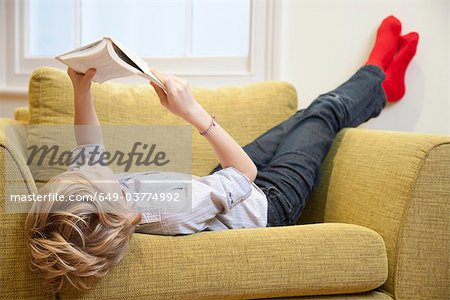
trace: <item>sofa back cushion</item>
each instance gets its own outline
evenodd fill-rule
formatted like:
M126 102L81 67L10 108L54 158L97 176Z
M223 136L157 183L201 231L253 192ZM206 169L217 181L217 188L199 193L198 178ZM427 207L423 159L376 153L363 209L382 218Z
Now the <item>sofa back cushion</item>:
M241 145L245 145L264 132L285 119L295 112L297 108L297 95L294 87L288 83L282 82L262 82L250 85L215 88L193 88L193 95L208 112L215 114L218 121ZM149 125L176 125L187 124L182 120L167 112L160 104L156 94L150 85L127 85L108 82L101 84L93 83L92 92L97 113L101 124L120 125L144 124ZM73 92L70 80L65 71L44 67L34 71L29 82L29 112L28 117L30 125L50 125L73 124ZM196 175L206 175L218 163L206 140L193 128L192 133L192 173Z

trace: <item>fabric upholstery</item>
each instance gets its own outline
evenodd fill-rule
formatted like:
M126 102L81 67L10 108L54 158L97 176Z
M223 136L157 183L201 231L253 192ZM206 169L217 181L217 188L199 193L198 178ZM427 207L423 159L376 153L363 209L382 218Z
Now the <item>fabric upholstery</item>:
M352 293L368 291L380 286L385 280L387 275L387 264L384 242L378 234L366 228L349 224L312 224L314 225L230 230L215 232L204 232L188 236L171 237L134 234L130 252L119 266L110 271L107 279L101 281L90 291L82 293L71 291L61 293L61 299L109 299L123 293L132 299L159 299L163 298L186 299L226 299L274 297L305 295Z
M400 233L398 250L397 279L395 285L396 296L400 299L412 299L416 298L429 299L450 299L450 195L450 142L434 146L429 150L420 170L411 194L409 204L404 213L403 222L403 229Z
M449 244L450 235L449 222L450 188L449 172L450 168L448 147L450 143L450 136L391 132L362 129L343 129L335 140L333 146L322 167L321 182L311 196L300 220L300 224L320 222L343 222L361 225L372 229L381 234L386 244L389 261L389 278L382 288L388 293L400 299L419 299L448 296Z
M283 300L289 299L310 300L368 300L372 299L377 300L389 300L393 299L393 298L386 294L378 291L373 291L369 292L356 294L336 295L316 296L307 296L291 297L279 298ZM273 299L275 298L270 298Z
M18 124L28 124L29 122L29 108L27 107L20 107L15 110L14 118Z
M14 214L6 211L5 200L10 193L27 195L28 193L37 192L30 171L26 169L25 158L22 151L24 146L19 142L24 139L23 132L13 131L8 131L8 140L5 139L5 130L6 126L14 126L17 122L7 119L0 119L0 212L0 299L23 299L27 298L46 299L53 299L53 297L49 296L42 285L42 281L36 274L29 272L23 228L26 214Z

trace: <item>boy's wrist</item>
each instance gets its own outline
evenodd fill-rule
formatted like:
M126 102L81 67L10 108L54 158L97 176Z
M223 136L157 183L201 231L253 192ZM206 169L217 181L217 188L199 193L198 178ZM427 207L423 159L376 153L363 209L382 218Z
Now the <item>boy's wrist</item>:
M88 89L82 89L74 88L74 94L75 98L84 98L90 96L90 88Z
M193 109L189 114L185 120L194 126L198 130L201 132L205 131L209 126L211 122L211 116L204 108L199 105Z

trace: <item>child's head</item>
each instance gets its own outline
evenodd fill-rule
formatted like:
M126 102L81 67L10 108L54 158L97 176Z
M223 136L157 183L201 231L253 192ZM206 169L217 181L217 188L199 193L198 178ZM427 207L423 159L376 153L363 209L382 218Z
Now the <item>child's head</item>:
M135 226L140 220L140 214L133 214L123 197L116 201L100 201L98 195L106 192L104 183L98 184L89 176L89 172L69 171L52 178L46 185L39 190L39 194L43 196L53 193L64 196L64 201L35 201L26 220L25 231L29 252L31 269L38 272L55 292L66 286L71 285L79 289L88 289L96 279L106 275L111 266L118 264L127 252L129 241ZM78 201L70 201L69 197L73 199L77 195ZM113 184L117 189L118 181ZM81 197L85 201L80 201Z

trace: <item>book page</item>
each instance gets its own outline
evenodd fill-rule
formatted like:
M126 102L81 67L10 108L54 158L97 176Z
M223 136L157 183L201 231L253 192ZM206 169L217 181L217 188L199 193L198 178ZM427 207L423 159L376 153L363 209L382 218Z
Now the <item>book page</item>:
M116 40L112 38L106 38L111 40L113 46L115 51L122 60L129 64L134 68L138 70L144 74L138 74L145 78L150 80L162 88L165 89L164 85L150 70L147 63L143 59L138 56L134 54L124 46Z
M112 44L113 48L117 55L125 62L137 70L141 72L145 72L132 60L118 47L113 43Z
M76 57L67 59L63 62L67 65L78 72L84 73L90 68L96 68L97 72L93 79L93 81L100 83L116 78L129 76L135 74L135 73L123 67L114 60L109 54L107 48L103 48L102 51L95 53L85 57Z
M146 62L141 58L133 53L127 48L121 44L121 43L114 39L109 37L106 37L106 39L109 39L114 46L122 52L124 56L125 56L136 65L138 69L145 73L148 69L148 66Z
M55 58L59 60L61 57L68 58L75 56L88 55L93 52L95 52L97 47L102 47L101 42L102 44L103 40L99 40L81 47L70 51L60 55L56 57Z

